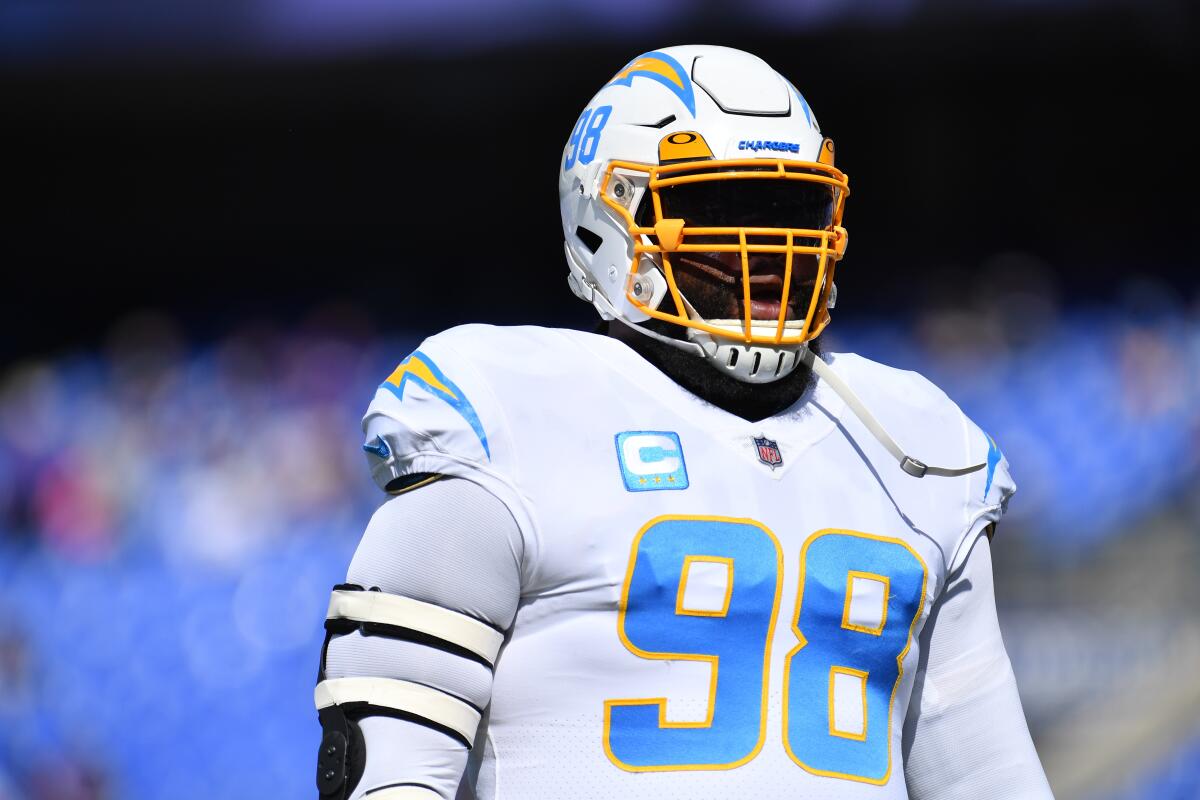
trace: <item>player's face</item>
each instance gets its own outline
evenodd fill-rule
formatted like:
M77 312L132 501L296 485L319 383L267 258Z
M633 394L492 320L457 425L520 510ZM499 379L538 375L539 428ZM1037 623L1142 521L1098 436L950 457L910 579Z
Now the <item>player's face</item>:
M745 297L741 254L727 252L708 253L680 253L675 258L675 278L680 290L701 316L707 319L745 319ZM756 320L776 321L779 317L785 277L785 257L781 254L752 253L749 257L750 316ZM786 320L803 319L814 288L818 269L818 256L798 254L793 256L792 278L786 305Z
M832 222L833 195L827 186L796 180L741 179L700 182L667 187L661 190L663 218L683 218L687 227L760 228L825 230ZM674 276L681 292L704 319L744 319L745 283L741 252L713 252L704 253L678 252L672 259ZM786 254L752 252L748 253L750 309L752 319L774 321L780 317L786 265ZM814 290L819 262L817 255L796 254L792 258L792 278L786 302L786 319L804 319ZM691 244L737 242L736 237L691 235L687 240ZM746 234L748 244L783 245L783 237ZM797 245L815 245L817 240L796 236Z

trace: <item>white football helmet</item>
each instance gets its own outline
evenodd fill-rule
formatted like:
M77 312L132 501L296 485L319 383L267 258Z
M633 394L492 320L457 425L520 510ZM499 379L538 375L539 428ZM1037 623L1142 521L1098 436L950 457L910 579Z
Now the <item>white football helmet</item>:
M559 191L570 286L576 295L592 303L604 319L617 319L644 334L700 355L722 372L744 382L769 382L787 375L800 363L801 349L824 329L835 297L834 272L848 238L841 222L848 186L847 176L833 166L833 142L822 135L808 103L786 79L756 56L725 47L689 45L649 52L628 63L589 102L570 135L560 164ZM714 274L741 295L737 318L704 318L675 281L681 261ZM639 324L653 318L684 326L686 338L666 337ZM766 259L775 264L773 277L756 273Z

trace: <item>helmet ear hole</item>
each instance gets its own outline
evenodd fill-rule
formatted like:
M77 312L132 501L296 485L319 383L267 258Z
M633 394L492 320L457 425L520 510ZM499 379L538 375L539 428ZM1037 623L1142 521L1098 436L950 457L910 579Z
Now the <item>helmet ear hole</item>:
M578 226L575 231L575 235L592 254L596 253L603 243L602 237L595 232L582 226Z

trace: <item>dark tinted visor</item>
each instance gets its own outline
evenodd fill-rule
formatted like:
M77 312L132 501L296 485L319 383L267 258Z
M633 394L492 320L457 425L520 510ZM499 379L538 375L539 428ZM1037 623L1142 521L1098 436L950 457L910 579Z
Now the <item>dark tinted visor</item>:
M801 180L773 179L730 179L697 182L664 187L659 190L664 218L682 218L688 227L762 227L824 230L832 224L835 195L835 187Z

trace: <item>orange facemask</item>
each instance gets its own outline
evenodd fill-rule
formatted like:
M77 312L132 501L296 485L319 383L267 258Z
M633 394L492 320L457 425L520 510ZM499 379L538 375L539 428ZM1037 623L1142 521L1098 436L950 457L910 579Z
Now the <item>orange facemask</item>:
M829 322L828 303L833 287L836 263L844 256L848 234L841 224L845 200L849 193L847 176L833 166L833 143L826 138L818 162L763 158L715 160L699 134L674 133L660 143L660 166L613 160L606 168L601 187L603 201L624 219L635 247L625 293L631 304L647 316L749 344L796 345L817 337ZM663 199L673 188L719 181L798 181L827 193L829 212L822 227L702 226L689 224L688 219L668 216L672 206ZM678 253L736 253L740 255L744 317L734 325L717 325L690 313L674 276L672 257ZM782 254L784 263L779 315L774 321L751 318L751 254L756 253ZM787 320L795 255L816 256L816 275L803 319ZM637 269L643 255L658 254L675 312L649 306ZM634 190L631 178L639 181L645 175L646 194L640 202L653 212L653 224L638 224L628 207Z

